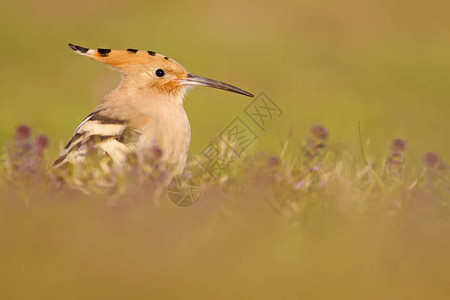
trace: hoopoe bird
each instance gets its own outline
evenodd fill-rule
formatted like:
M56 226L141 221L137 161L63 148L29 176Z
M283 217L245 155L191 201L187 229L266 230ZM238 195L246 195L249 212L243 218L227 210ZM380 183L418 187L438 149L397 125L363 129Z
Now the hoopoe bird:
M78 127L53 166L57 168L68 163L75 164L85 159L87 152L87 147L93 146L105 155L110 156L114 162L120 165L125 161L127 153L134 151L145 151L157 145L162 151L161 160L168 163L177 172L181 172L186 162L191 137L189 121L183 106L183 100L189 87L202 86L211 87L244 95L254 98L254 95L237 87L218 81L190 74L182 65L166 56L150 51L131 49L124 50L98 49L90 49L70 44L70 48L79 54L104 63L121 72L122 78L119 86L105 96L101 104L86 117Z

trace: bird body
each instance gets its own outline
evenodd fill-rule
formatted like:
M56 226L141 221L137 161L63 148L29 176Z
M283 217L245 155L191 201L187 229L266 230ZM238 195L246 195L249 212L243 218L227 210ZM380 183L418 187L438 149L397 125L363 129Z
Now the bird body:
M122 164L125 160L127 153L134 151L145 151L156 146L162 150L162 160L171 165L175 172L180 172L184 167L187 157L191 135L189 121L183 106L183 99L189 86L209 86L253 97L253 95L236 87L217 81L189 74L183 66L170 58L154 52L131 49L126 50L90 49L69 44L72 49L80 54L105 63L122 73L122 79L118 87L105 96L101 104L90 114L81 123L55 163L53 167L59 167L68 163L75 164L84 161L89 145L102 150L105 155L109 155L116 164Z

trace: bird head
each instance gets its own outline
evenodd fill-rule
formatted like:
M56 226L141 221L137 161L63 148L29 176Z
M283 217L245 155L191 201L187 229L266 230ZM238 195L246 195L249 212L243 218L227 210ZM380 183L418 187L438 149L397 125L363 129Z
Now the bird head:
M150 51L131 49L124 50L98 49L91 49L69 44L69 47L79 54L104 63L111 67L120 71L128 81L131 81L137 88L151 91L153 93L176 95L183 95L188 87L199 86L206 86L240 94L251 97L255 95L241 89L226 83L191 74L180 64L174 60L160 54Z

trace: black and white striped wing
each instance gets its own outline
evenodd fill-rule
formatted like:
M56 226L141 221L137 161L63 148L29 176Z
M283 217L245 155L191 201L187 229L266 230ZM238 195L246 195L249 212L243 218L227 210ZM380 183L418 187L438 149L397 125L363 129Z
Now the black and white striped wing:
M138 133L130 126L128 121L120 118L112 118L105 115L101 111L95 111L86 117L76 130L74 134L60 155L58 159L54 162L53 167L57 168L67 163L75 164L86 159L88 147L95 147L103 150L105 155L109 155L114 161L119 162L123 161L127 152L132 148L136 140Z

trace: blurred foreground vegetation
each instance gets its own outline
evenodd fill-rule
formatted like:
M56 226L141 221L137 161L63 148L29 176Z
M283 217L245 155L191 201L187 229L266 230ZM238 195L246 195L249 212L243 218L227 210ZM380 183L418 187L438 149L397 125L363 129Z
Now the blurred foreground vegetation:
M420 168L412 168L405 159L406 141L395 139L387 152L389 156L381 163L374 162L368 153L367 166L358 166L348 153L329 147L329 131L324 127L316 124L300 146L286 140L280 153L271 154L259 153L238 158L214 180L203 172L196 172L199 162L193 156L186 171L202 189L202 194L196 203L186 208L177 207L164 195L155 199L154 192L163 185L164 169L154 156L144 165L134 165L123 175L109 163L100 162L98 166L86 166L84 171L63 174L53 171L45 156L48 140L45 136L34 136L26 126L19 126L15 138L3 149L0 185L0 254L2 265L0 295L2 299L88 299L169 298L356 299L446 299L450 290L448 271L450 266L450 202L449 167L435 152L425 153ZM301 156L289 157L285 154L290 147L301 147ZM71 187L60 180L63 175Z

